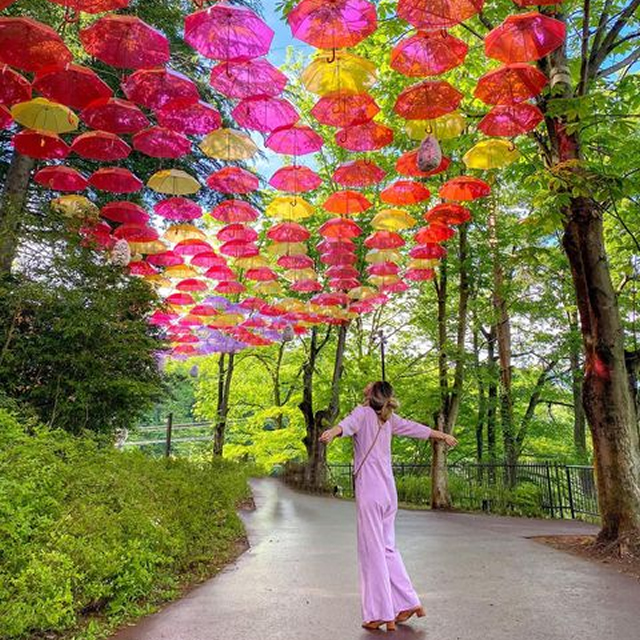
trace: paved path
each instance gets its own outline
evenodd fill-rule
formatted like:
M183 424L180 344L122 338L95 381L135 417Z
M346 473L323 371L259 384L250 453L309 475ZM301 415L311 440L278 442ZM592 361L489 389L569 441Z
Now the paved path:
M397 522L398 543L415 586L427 610L427 617L408 625L400 625L393 639L416 638L427 640L634 640L640 639L640 584L636 579L527 539L534 535L591 533L592 526L570 521L550 521L416 511L400 511ZM252 548L216 577L191 591L186 597L114 636L115 640L370 640L373 633L361 630L355 554L354 504L348 501L298 494L272 478L252 481L257 510L244 515Z

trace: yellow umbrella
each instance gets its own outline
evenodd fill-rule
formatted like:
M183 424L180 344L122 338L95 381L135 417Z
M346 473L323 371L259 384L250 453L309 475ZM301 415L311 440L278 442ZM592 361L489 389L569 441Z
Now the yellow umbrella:
M155 173L151 176L147 184L153 190L160 193L174 195L187 195L196 193L200 188L199 182L189 174L184 171L176 169L162 170Z
M207 325L213 327L232 327L237 325L244 321L244 317L242 314L224 313L219 315L210 317L211 318L207 321Z
M355 300L365 300L374 296L377 295L377 291L372 287L364 286L361 286L350 289L348 292L349 297Z
M520 155L518 151L510 141L495 139L481 140L463 156L463 161L468 168L475 169L482 169L487 170L500 168L508 165L515 161Z
M281 284L276 281L262 281L255 284L253 288L255 293L258 293L268 295L276 295L282 293L282 288Z
M184 279L196 277L200 275L198 270L193 267L185 264L181 264L167 267L164 271L165 277L170 278Z
M403 210L395 208L390 208L382 210L375 215L371 222L372 227L376 230L387 231L397 231L413 227L416 223L416 219Z
M236 258L234 262L234 266L238 269L254 269L261 268L269 266L269 262L264 256L258 255L256 256L240 257Z
M289 282L295 282L301 280L316 279L316 273L311 267L306 269L290 269L285 271L283 275Z
M11 114L14 120L25 127L39 131L44 131L58 134L73 131L77 129L79 120L77 116L66 106L50 101L45 98L39 97L34 99L16 104L11 109Z
M316 55L314 60L306 67L301 76L302 83L308 91L321 95L339 91L354 93L365 91L376 82L376 65L371 61L343 50L333 52L321 51Z
M174 224L167 229L163 234L163 238L173 243L177 243L182 241L195 239L200 240L206 240L207 236L202 230L191 224Z
M267 247L267 252L274 256L278 256L305 255L308 253L308 249L306 245L302 243L279 242L275 242Z
M382 286L387 286L395 284L400 281L399 277L395 275L374 275L369 277L369 281L374 285L379 287Z
M432 269L439 265L439 260L435 259L413 259L408 262L407 269Z
M164 252L168 250L168 246L158 239L153 241L145 242L138 242L128 241L130 251L143 254L152 255Z
M277 196L267 207L265 213L268 216L279 219L291 221L295 221L307 218L313 214L314 210L313 206L308 202L302 198L297 196Z
M144 279L156 288L171 288L171 281L159 274L151 274L143 276Z
M207 156L227 161L244 160L251 158L258 150L256 145L250 137L250 136L243 132L227 128L215 130L207 135L200 144L200 148Z
M307 305L301 300L293 298L285 298L278 302L278 306L282 308L288 312L305 312L307 309Z
M433 120L411 120L406 122L405 129L410 137L415 140L422 140L429 133L431 133L440 140L445 140L455 138L462 134L466 126L466 120L464 116L456 111Z
M99 217L99 208L85 196L73 195L64 195L51 200L51 207L68 217L74 217L86 219L93 219L97 220Z
M385 262L397 262L401 260L401 255L396 249L371 249L366 253L365 258L366 262L374 264Z

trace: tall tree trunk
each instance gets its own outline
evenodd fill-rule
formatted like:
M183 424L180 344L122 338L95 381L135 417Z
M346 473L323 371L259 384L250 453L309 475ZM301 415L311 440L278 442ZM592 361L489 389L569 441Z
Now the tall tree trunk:
M498 383L497 360L495 353L496 334L497 334L495 325L492 325L487 338L487 360L489 376L487 410L487 441L488 459L491 465L489 468L489 477L491 482L495 482L495 468L494 466L497 462L497 449L496 445L498 390Z
M218 389L218 398L217 419L214 438L214 455L218 456L222 456L223 452L229 407L229 403L232 379L234 368L234 352L228 355L226 371L224 365L224 354L220 354L219 366Z
M581 353L580 346L574 338L578 333L578 321L575 313L570 311L569 318L569 323L571 334L569 344L569 357L572 385L572 391L574 411L574 417L573 438L575 453L579 460L586 461L587 457L586 434L586 420L582 397L583 377L583 373L581 365Z
M474 366L476 373L477 395L477 400L478 408L477 413L475 434L476 438L476 459L479 463L483 462L484 452L484 429L487 416L487 405L486 392L482 367L480 360L479 331L477 327L474 327L473 336L474 362Z
M276 367L273 375L274 395L274 406L278 407L282 407L282 401L280 383L281 368L285 347L285 343L283 340L279 346L277 359L276 362ZM283 429L283 416L280 412L276 417L276 429Z
M0 275L10 272L19 242L20 234L20 225L27 196L30 174L35 162L33 158L22 155L14 151L7 173L0 201Z

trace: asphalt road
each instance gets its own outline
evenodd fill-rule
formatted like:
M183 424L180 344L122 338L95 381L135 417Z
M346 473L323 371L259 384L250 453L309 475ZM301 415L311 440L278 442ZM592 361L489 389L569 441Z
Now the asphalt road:
M591 533L595 528L577 522L524 519L422 511L400 511L397 520L397 540L409 572L427 611L427 617L399 627L392 637L443 640L634 640L640 639L640 582L611 568L567 554L526 538L538 535ZM218 576L191 591L187 596L115 635L112 640L359 640L386 633L361 630L355 547L355 515L353 502L296 493L272 478L252 481L257 510L243 514L252 547Z

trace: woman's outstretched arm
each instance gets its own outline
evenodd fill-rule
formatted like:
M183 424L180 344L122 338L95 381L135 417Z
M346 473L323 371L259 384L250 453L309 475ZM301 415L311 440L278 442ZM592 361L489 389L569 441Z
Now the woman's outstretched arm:
M457 440L453 436L431 428L422 424L399 416L395 414L391 418L392 431L394 435L405 436L420 439L432 439L444 441L448 446L452 447L457 445Z
M325 444L330 444L335 437L344 436L350 436L356 434L361 425L361 411L362 407L357 407L336 426L324 431L318 439Z

